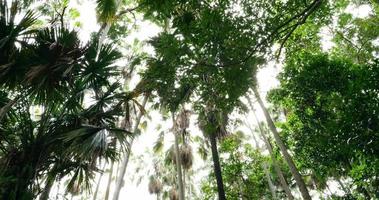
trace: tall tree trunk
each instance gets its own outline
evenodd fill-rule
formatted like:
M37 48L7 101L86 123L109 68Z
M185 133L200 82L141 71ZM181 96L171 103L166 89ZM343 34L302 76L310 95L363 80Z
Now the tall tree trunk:
M269 173L268 166L267 168L267 163L263 163L262 168L263 166L263 170L265 174L269 187L270 190L272 195L272 199L277 199L276 194L275 188L273 183L272 182L271 177Z
M187 176L186 170L187 170L183 165L182 169L183 175L182 173L183 181L183 189L184 197L188 196L186 197L189 198L190 194L186 195L186 193L185 193L187 190L186 185L187 187L186 182L186 174ZM186 143L185 133L185 129L183 130L181 130L181 134L183 143L182 145L184 146L188 145Z
M61 180L58 181L56 196L55 197L56 200L58 200L59 194L60 194L61 184Z
M105 195L104 200L108 200L109 199L110 189L112 183L112 179L114 166L114 161L111 161L110 171L109 173L107 186Z
M183 195L185 198L186 194L185 191L186 193L186 170L183 166L182 168L182 170L183 174L182 172L183 182Z
M129 142L129 143L126 154L122 162L121 168L117 179L113 200L118 200L119 198L120 190L121 190L124 177L128 163L131 152L132 144L133 146L134 137L132 137ZM132 133L134 133L138 130L138 126L142 117L143 113L144 112L140 111L136 119L136 121L133 128ZM144 109L148 99L148 95L147 94L144 98L142 105L142 106Z
M183 179L181 163L179 144L179 141L177 128L175 120L174 113L172 113L173 131L175 142L175 151L176 167L178 180L179 196L179 200L185 200L184 189Z
M288 152L287 148L281 139L274 123L270 115L263 102L257 89L258 88L253 88L254 94L263 112L266 119L268 125L273 134L275 140L284 158L287 163L292 174L299 188L302 195L303 199L307 200L311 200L308 190L306 187L305 183L300 174L292 159L291 155Z
M271 157L272 163L274 167L274 169L277 174L279 178L279 181L285 192L287 197L289 200L293 200L294 198L289 187L287 182L281 169L278 164L271 144L269 140L266 136L265 132L258 119L254 110L254 107L249 97L247 97L248 102L253 112L254 117L258 125L259 130L264 142L267 149L268 150Z
M272 199L277 199L276 194L276 190L273 183L272 182L268 167L266 162L265 161L262 165L263 170L265 174L267 182L268 182L269 188L272 194ZM247 124L246 125L250 130L252 134L252 137L255 143L256 148L260 151L262 149L258 142L257 138L255 137L253 129ZM252 107L252 104L249 98L248 100L251 107ZM258 121L256 117L257 122L259 127L260 125ZM292 196L290 192L290 197L289 198L290 200ZM285 185L288 187L287 183L285 181ZM252 109L255 116L255 114L253 107ZM258 128L261 130L261 127ZM271 151L270 154L271 156Z
M337 181L341 187L343 191L347 194L351 194L351 193L350 189L345 187L345 186L340 179L341 178L336 178Z
M192 189L191 178L188 172L188 180L187 178L188 182L187 180L188 184L187 183L188 187L188 191L187 193L188 195L187 196L188 200L191 200L192 194Z
M226 200L225 192L223 182L221 169L219 161L219 157L217 147L216 133L212 133L209 137L210 137L211 149L212 153L212 157L214 165L214 172L216 177L217 185L219 200Z
M96 200L97 198L97 196L101 180L104 174L104 171L106 166L106 162L105 162L103 167L102 170L102 171L99 178L97 182L96 188L94 193L93 200Z
M46 184L42 193L39 199L42 200L48 200L49 198L50 192L55 180L55 175L52 176L54 177L48 177L46 181Z

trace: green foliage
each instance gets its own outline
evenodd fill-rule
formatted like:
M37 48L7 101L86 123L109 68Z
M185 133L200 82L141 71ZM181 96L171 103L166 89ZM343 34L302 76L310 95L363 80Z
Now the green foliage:
M33 13L28 10L17 24L14 19L18 14L14 2L11 9L1 2L0 7L1 12L0 55L0 138L0 199L34 199L41 190L40 182L47 177L53 181L60 180L64 177L69 177L68 190L74 193L84 189L90 189L90 182L98 168L95 163L100 160L115 160L120 150L113 145L111 141L119 141L123 149L129 132L116 128L116 119L122 115L122 106L132 99L129 94L121 92L119 84L110 82L111 77L115 78L118 74L114 64L121 55L111 44L105 44L99 49L98 38L94 36L88 44L84 44L79 40L77 32L61 26L52 25L44 29L34 30L33 26L36 21ZM85 96L93 99L90 105L84 101ZM39 107L40 113L32 111Z
M379 31L372 26L379 23L378 15L370 15L365 18L354 18L351 14L347 13L343 13L339 16L337 28L331 30L335 35L333 41L335 44L335 48L332 49L333 54L349 59L353 59L355 62L363 64L374 60L377 55L379 51L379 47L375 41L379 38Z
M355 185L365 184L365 186L357 186L366 190L370 193L377 190L378 179L373 175L379 169L377 163L379 128L376 123L379 119L377 114L379 110L377 92L379 76L379 66L377 61L371 64L361 65L354 64L344 59L333 57L323 54L316 54L302 53L287 62L284 72L280 75L281 87L270 94L271 101L282 106L288 111L287 122L282 126L283 132L287 133L293 151L301 167L313 170L322 177L333 177L337 178L347 176L352 178Z
M114 20L115 19L118 5L118 1L116 0L97 0L97 8L98 18L100 22L110 22Z
M260 199L263 197L270 198L271 194L268 188L268 184L265 178L263 171L262 164L267 160L259 152L253 149L250 145L243 142L245 138L241 137L237 134L226 137L220 144L219 153L220 151L220 162L222 167L224 184L225 184L226 195L227 199L235 200L238 199ZM216 184L214 180L214 175L212 172L202 183L201 191L203 195L201 199L214 199L217 192Z

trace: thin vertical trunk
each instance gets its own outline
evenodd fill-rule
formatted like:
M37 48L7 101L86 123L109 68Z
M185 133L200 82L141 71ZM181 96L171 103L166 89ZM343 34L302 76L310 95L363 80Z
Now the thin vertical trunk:
M273 151L272 147L270 143L266 137L265 135L264 137L264 141L266 146L269 151L274 168L274 169L277 174L279 178L279 180L286 194L288 199L293 200L294 198L286 180L282 171L278 164ZM264 133L261 134L264 135Z
M341 178L338 178L336 179L339 184L344 192L347 194L351 194L351 193L350 189L346 188L340 179Z
M129 143L126 154L122 162L121 168L119 172L114 193L113 200L118 200L119 198L120 190L121 190L124 177L128 163L131 152L132 144L133 146L134 137L132 137L129 142ZM134 133L138 130L138 126L142 117L143 114L142 111L140 111L136 119L136 121L133 128L132 133ZM144 108L146 104L148 99L148 95L147 94L144 98L142 105L143 109Z
M212 133L209 137L210 137L211 149L212 153L212 157L214 165L214 172L216 177L217 185L219 200L226 200L225 192L223 182L221 169L219 161L219 157L217 147L216 133Z
M269 141L264 132L263 128L262 128L256 115L254 109L253 104L252 104L250 99L248 98L247 97L250 106L252 110L259 129L266 147L269 152L274 168L279 178L279 182L280 182L287 196L287 198L291 200L294 199L294 198L288 185L282 171L278 165L273 150L272 146Z
M175 142L175 146L174 144L175 149L176 167L178 180L179 196L179 200L185 200L184 189L183 179L181 163L180 155L179 150L180 152L179 148L178 133L176 129L177 129L175 123L174 113L172 113L173 131Z
M107 186L105 195L104 200L108 200L109 199L110 189L112 183L112 179L114 166L114 161L111 161L110 171L109 173Z
M285 192L287 197L289 200L293 200L294 198L293 196L286 180L283 173L278 164L274 153L273 150L272 146L265 133L264 130L259 121L254 110L254 107L249 97L247 97L248 102L253 112L254 117L258 125L259 130L264 142L267 149L268 150L271 157L272 163L274 167L274 169L277 174L279 178L279 181Z
M183 195L185 198L186 194L185 195L186 187L186 170L183 166L182 170L183 174L182 172L183 182Z
M185 198L186 196L186 192L185 194L186 190L186 170L184 166L182 168L183 175L182 173L183 181L183 192ZM181 130L182 134L181 134L183 142L183 146L186 146L186 141L185 136L184 132L185 134L185 130ZM189 194L188 194L187 198L191 195Z
M58 181L56 196L55 197L56 200L58 200L59 195L60 191L61 186L60 188L61 184L61 180Z
M273 183L272 182L270 175L268 170L267 163L263 163L263 170L264 172L269 186L272 196L273 199L277 199L276 194L275 188Z
M102 170L102 171L99 178L97 182L96 188L94 193L93 200L96 200L97 198L97 196L101 180L104 174L104 171L106 166L106 162L105 162L103 167Z
M291 155L288 152L287 148L281 139L274 123L260 96L259 91L258 93L257 88L253 88L254 93L261 108L262 109L268 125L273 134L275 140L284 158L287 163L292 174L299 188L302 195L303 199L307 200L311 200L308 190L306 187L305 183L300 174L292 159Z
M188 194L187 192L188 195L187 196L188 200L191 200L192 193L192 189L191 178L189 174L188 175L188 185L187 183L188 187Z
M276 194L276 190L273 183L272 182L270 174L268 169L267 164L265 161L262 165L263 170L265 174L267 182L268 182L269 188L272 194L272 199L277 199ZM256 148L260 151L262 149L258 142L257 138L255 137L253 129L247 124L246 124L247 126L250 130L252 134L252 137L255 143ZM249 98L248 100L251 107L252 105ZM257 122L259 127L260 125L258 121L256 117ZM291 193L290 192L290 197L289 198L290 200L292 196ZM288 187L287 183L285 181L285 185ZM254 114L255 116L255 112L253 110ZM258 128L261 130L261 127ZM271 156L271 151L270 154Z

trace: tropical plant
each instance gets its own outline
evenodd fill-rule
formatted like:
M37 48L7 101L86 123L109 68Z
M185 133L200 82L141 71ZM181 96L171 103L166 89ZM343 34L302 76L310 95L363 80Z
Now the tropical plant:
M377 137L376 124L371 122L376 121L377 100L376 94L377 82L378 66L377 62L365 65L354 64L347 60L322 54L303 53L287 63L285 70L281 75L282 86L272 92L270 99L278 105L283 106L287 111L287 122L281 127L286 137L287 143L292 144L293 152L303 168L312 169L322 179L333 176L336 180L347 176L353 179L352 184L356 185L357 191L372 199L375 195L377 179L373 175L377 170L377 166L375 142Z
M115 120L122 114L121 106L131 98L129 94L121 92L117 83L111 83L107 77L116 76L118 67L113 64L122 55L109 44L103 45L98 52L101 56L97 59L98 40L95 35L87 46L81 44L77 32L67 29L63 24L33 31L32 26L35 21L34 14L28 10L21 21L15 24L14 18L21 9L16 1L12 3L12 7L8 9L7 2L1 1L1 19L2 25L1 44L1 86L2 100L0 128L2 137L1 144L1 186L0 195L2 199L28 199L35 198L42 190L39 182L45 179L45 188L43 192L43 198L47 198L51 187L55 180L59 180L65 177L71 177L68 183L68 190L83 188L90 189L90 180L98 169L96 165L98 160L105 159L115 160L119 150L109 146L109 140L116 139L123 145L130 132L116 128ZM29 111L39 107L41 112L34 116ZM93 98L92 102L84 102L86 96ZM21 49L16 45L21 44Z
M247 199L272 198L267 182L263 181L266 177L262 168L266 158L259 154L258 151L253 149L251 145L245 143L246 138L242 132L237 133L229 136L220 143L220 161L223 172L223 178L225 185L227 199ZM211 173L202 183L203 199L214 199L217 189L212 180L215 173Z

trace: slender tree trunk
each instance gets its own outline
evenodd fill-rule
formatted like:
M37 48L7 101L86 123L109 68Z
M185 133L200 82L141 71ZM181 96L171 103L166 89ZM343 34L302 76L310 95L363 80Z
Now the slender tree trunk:
M182 166L182 170L183 174L182 173L183 181L183 193L184 195L182 196L186 197L187 196L187 198L191 195L189 194L188 193L188 197L185 192L187 191L186 186L187 186L186 183L186 170L184 166ZM182 134L181 134L183 142L183 146L186 146L186 141L185 136L184 134L185 130L181 130Z
M119 198L120 190L121 190L124 177L128 163L131 152L132 145L133 145L134 138L133 136L129 142L129 146L128 146L126 154L122 162L121 168L119 172L114 193L113 200L118 200ZM142 117L143 114L141 110L137 117L133 128L132 133L134 133L138 130L138 126ZM148 99L148 95L147 94L144 98L142 105L143 109L144 108L146 104Z
M192 189L191 178L189 174L188 175L188 185L187 183L188 187L188 194L187 192L188 195L187 196L188 200L191 200L192 194Z
M102 169L102 173L101 173L99 178L97 182L96 188L94 193L93 200L96 200L97 198L97 196L101 180L104 174L104 171L106 166L106 162L105 162L103 167Z
M178 135L177 128L175 124L176 122L175 123L174 113L172 113L173 131L175 142L175 149L176 167L178 180L179 196L179 200L185 200L184 189L183 178L182 171L180 154L179 145L179 141Z
M302 195L303 199L307 200L311 200L311 198L307 189L305 183L300 174L292 159L291 155L289 154L285 145L281 139L274 123L260 96L259 91L258 93L257 88L253 88L254 93L261 108L262 109L268 125L274 136L274 138L284 158L287 163L292 174L299 188Z
M289 200L293 200L294 198L293 196L286 180L283 173L278 164L274 153L273 150L272 146L270 142L266 136L265 132L258 119L254 110L254 107L250 99L250 98L247 97L249 104L253 112L254 117L258 125L259 130L264 142L267 149L268 150L271 157L272 163L274 167L274 169L277 174L279 178L279 181L285 192Z
M265 174L267 182L268 182L269 188L272 194L272 199L277 199L276 194L276 190L273 183L272 182L270 174L268 169L267 164L265 161L262 165L263 170ZM258 142L257 138L255 137L253 129L247 124L246 125L250 130L252 134L252 137L255 143L256 148L260 151L262 149ZM252 108L252 104L249 98L248 100L250 105ZM256 117L255 117L258 123L258 126L260 126L260 125ZM288 187L287 183L285 181L285 185ZM253 111L254 115L255 115L254 109ZM261 127L258 128L261 130ZM290 195L292 198L291 192ZM271 156L271 153L270 154Z
M274 169L277 174L279 178L279 180L286 194L288 199L293 200L294 198L286 180L282 171L278 164L274 153L271 145L267 138L264 135L264 141L267 148L268 149L271 156L272 164L273 162ZM263 132L262 135L264 134Z
M61 185L61 181L58 181L57 190L56 194L55 199L58 200L58 199L60 192Z
M55 176L53 177L49 177L47 178L45 187L40 197L40 200L48 200L49 198L50 192L55 180Z
M186 197L186 192L185 194L186 190L186 168L185 170L183 166L182 169L183 174L182 172L183 182L183 196Z
M338 178L336 179L339 184L344 192L347 194L351 194L351 192L349 188L346 188L340 179L341 178Z
M271 179L271 177L268 170L267 163L263 163L263 169L268 183L270 190L272 194L272 198L275 199L277 199L276 195L276 191L273 183Z
M214 165L214 172L216 177L217 185L219 200L226 200L225 192L223 183L221 167L220 168L219 157L217 147L216 133L212 133L209 137L210 137L211 149L212 153L212 157Z
M114 167L114 161L111 161L110 171L109 173L107 186L105 195L104 200L108 200L109 198L110 190L112 182L113 171Z

